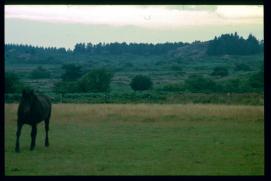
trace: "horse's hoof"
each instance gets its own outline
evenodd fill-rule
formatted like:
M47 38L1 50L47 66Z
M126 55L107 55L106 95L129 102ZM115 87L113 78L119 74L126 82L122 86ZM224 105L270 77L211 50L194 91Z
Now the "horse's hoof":
M45 147L49 147L49 143L45 143Z
M33 151L34 150L34 146L32 147L31 145L30 150Z

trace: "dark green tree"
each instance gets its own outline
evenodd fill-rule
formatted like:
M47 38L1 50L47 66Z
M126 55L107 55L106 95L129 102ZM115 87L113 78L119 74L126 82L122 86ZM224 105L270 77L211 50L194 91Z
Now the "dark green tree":
M79 90L82 92L106 92L110 91L110 84L112 80L113 76L113 72L103 68L100 69L94 69L90 71L80 79L78 83L79 85Z
M251 87L260 91L263 91L264 87L264 74L263 67L261 70L256 73L255 73L249 77L248 82Z
M67 64L62 66L62 69L64 69L64 72L61 77L63 81L74 81L80 78L82 75L83 74L81 68L83 68L79 65L71 64Z
M6 72L5 75L5 93L16 93L21 92L24 87L24 85L20 80L16 74L10 72Z
M247 55L259 53L263 50L262 49L258 41L254 36L250 34L246 41L243 37L239 37L236 32L235 34L223 34L219 37L215 37L213 40L209 41L208 45L207 54L210 55L223 55L227 54L230 55Z
M142 75L138 75L134 77L131 81L130 85L133 90L138 91L148 90L152 88L153 84L151 79L147 76Z
M259 43L257 39L251 34L249 34L249 35L246 42L247 50L248 53L253 54L257 53L261 51L261 48Z

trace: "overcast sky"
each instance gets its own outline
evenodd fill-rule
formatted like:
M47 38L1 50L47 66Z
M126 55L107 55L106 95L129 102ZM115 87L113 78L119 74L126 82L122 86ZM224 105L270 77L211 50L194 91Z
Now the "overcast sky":
M94 44L101 42L145 42L149 43L178 42L191 42L197 40L209 40L223 33L232 33L236 32L246 38L250 32L259 39L263 39L263 6L214 6L208 5L204 6L180 5L167 6L161 5L144 6L124 5L120 6L114 5L88 5L75 6L61 5L45 5L41 6L33 5L5 5L5 43L29 44L39 46L50 46L70 48L73 49L74 45L79 42L90 42Z

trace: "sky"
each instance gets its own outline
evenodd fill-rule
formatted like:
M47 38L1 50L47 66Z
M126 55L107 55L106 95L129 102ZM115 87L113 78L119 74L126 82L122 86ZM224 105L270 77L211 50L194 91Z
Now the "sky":
M76 43L86 43L90 42L94 44L101 42L107 43L112 42L134 42L153 43L176 42L192 42L197 40L204 41L209 40L224 33L232 33L236 32L245 38L251 33L259 40L263 40L263 6L241 5L235 5L231 6L227 5L220 6L210 5L79 5L5 5L5 43L28 44L36 46L53 47L64 47L68 49L73 49Z

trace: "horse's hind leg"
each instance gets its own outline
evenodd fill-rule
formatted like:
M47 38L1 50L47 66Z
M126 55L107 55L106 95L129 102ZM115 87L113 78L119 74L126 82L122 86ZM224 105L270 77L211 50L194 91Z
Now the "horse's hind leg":
M17 124L16 140L16 145L15 150L17 153L20 152L19 139L19 138L21 134L21 130L23 125L19 120Z
M35 147L36 138L37 130L37 125L32 125L31 138L31 145L30 150L33 150Z

